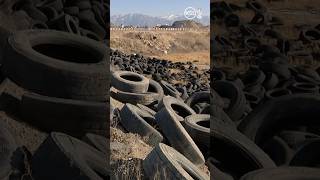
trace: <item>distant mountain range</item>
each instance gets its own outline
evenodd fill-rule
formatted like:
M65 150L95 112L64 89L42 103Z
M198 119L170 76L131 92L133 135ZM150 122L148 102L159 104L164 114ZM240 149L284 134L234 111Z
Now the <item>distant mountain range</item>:
M145 26L152 27L160 24L163 25L172 25L173 22L183 20L188 20L183 16L185 15L171 15L163 17L158 17L146 15L142 14L135 13L131 14L119 15L112 15L110 19L111 19L111 24L119 26L119 25L130 26ZM206 26L210 24L210 17L208 16L204 16L200 19L195 18L194 21L198 22Z

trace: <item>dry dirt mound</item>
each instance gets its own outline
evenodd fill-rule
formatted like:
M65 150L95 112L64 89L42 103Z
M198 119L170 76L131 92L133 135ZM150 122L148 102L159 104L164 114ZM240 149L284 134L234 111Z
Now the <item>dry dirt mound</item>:
M128 54L136 53L138 54L142 54L146 56L155 56L161 58L165 55L165 59L172 60L176 60L177 54L185 54L192 53L192 57L194 57L194 60L209 63L210 45L210 35L209 31L111 31L111 35L110 44L111 48L119 50ZM180 61L187 61L183 57ZM173 59L169 58L174 55ZM199 53L202 55L197 55ZM189 61L192 59L188 59Z

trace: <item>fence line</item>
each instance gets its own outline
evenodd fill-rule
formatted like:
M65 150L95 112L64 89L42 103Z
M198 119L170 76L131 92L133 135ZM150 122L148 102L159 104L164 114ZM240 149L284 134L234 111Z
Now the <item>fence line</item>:
M119 27L115 28L113 27L109 29L112 31L209 31L209 29L205 28L207 29L203 29L187 28L117 28Z

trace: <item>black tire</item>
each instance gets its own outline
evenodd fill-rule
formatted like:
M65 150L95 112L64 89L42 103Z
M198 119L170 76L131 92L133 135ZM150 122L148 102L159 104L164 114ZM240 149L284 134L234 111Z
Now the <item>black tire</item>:
M79 8L80 7L75 6L71 6L69 7L64 7L64 11L65 13L70 15L73 16L78 16L80 11Z
M97 41L101 41L102 40L98 35L93 32L92 31L81 28L80 27L80 32L82 36L92 39Z
M156 112L150 108L146 106L141 104L137 104L137 105L140 109L149 113L150 115L155 116Z
M312 139L305 142L296 152L291 160L289 165L292 166L298 166L311 167L318 168L320 164L320 157L318 152L320 151L320 138L316 139Z
M210 103L210 91L199 91L194 93L186 100L186 104L190 106L191 108L198 103L204 103L202 102L209 103Z
M239 178L242 175L256 169L264 168L268 168L275 167L274 163L267 154L249 139L241 133L234 128L225 123L218 120L214 120L215 118L211 116L211 121L214 121L216 123L210 123L210 132L211 136L210 143L215 145L211 147L211 154L220 162L221 162L223 167L229 171L227 172L233 172L235 176Z
M109 178L111 172L109 167L109 162L107 162L105 155L101 152L97 150L89 145L77 139L72 137L65 134L53 132L48 137L40 146L35 152L31 162L32 168L32 174L34 178L39 179L53 180L60 179L87 179L104 180Z
M61 16L64 14L59 14L59 12L55 9L52 7L40 7L39 10L47 16L48 20L47 22L51 22L49 21L59 18L59 16Z
M2 27L0 27L0 63L1 65L3 61L3 57L5 53L5 48L7 44L8 40L8 36L9 37L11 33L9 31Z
M154 117L147 112L146 112L142 110L136 106L127 103L124 106L121 110L120 113L121 124L130 132L139 134L139 135L145 139L147 143L154 146L159 143L163 141L163 136L155 129L156 123L156 121Z
M102 152L106 155L108 155L107 149L108 151L109 147L108 149L109 146L109 142L110 143L106 137L95 134L89 133L87 133L82 139L82 140L95 148L101 152Z
M296 149L300 148L301 145L307 141L311 140L312 139L319 139L320 137L319 135L307 132L300 131L284 130L286 131L282 131L279 133L279 137L281 137L291 148Z
M38 30L36 31L22 31L14 33L9 39L9 43L6 49L2 70L6 76L20 86L24 88L40 94L55 97L73 99L99 101L105 101L108 93L109 79L107 55L107 50L105 46L87 38L83 38L77 35L62 32L45 30Z
M289 89L291 89L293 93L308 93L319 94L319 86L315 84L311 83L301 83L297 82L293 84L292 84L291 88Z
M63 0L45 0L43 1L38 4L37 5L37 6L42 7L51 7L55 9L59 12L61 12L63 9L64 5L62 1Z
M71 134L75 136L83 136L87 132L95 132L100 131L100 135L104 135L108 134L107 129L108 131L107 119L108 117L107 112L108 108L106 103L83 101L48 97L35 94L24 94L21 101L21 107L20 107L22 119L46 132L56 131L63 132ZM91 126L93 127L88 127L87 125Z
M198 115L194 115L188 116L186 117L184 123L185 121L184 126L187 131L195 142L200 145L205 147L209 148L210 144L210 115L208 114L196 114Z
M252 86L261 85L264 81L266 77L264 73L257 67L250 67L250 68L243 77L242 80L245 85L245 86L249 87L247 86Z
M291 77L291 73L288 66L289 65L277 63L271 62L263 62L259 64L259 67L265 72L271 72L276 74L279 78L280 79L286 80L290 78Z
M202 180L209 180L209 177L201 171L191 162L184 156L174 149L164 144L160 143L159 145L154 148L151 152L145 159L143 163L144 172L149 179L172 179L191 180L195 179Z
M320 173L319 169L315 168L297 167L277 167L279 168L275 168L263 169L250 172L242 177L241 178L240 180L270 180L268 179L277 180L294 180L292 179L301 180L318 180L320 177Z
M112 86L121 91L132 93L146 93L148 89L149 83L149 79L148 79L142 75L129 71L115 71L112 75L111 82L111 86Z
M254 109L241 123L238 127L239 130L258 145L260 145L268 139L272 137L275 133L280 131L288 127L287 126L293 127L302 125L311 126L319 126L319 120L318 113L314 113L320 111L320 97L316 96L312 94L294 94L280 97L276 99L270 100Z
M271 90L270 90L265 93L266 100L267 99L274 99L278 98L282 96L289 95L291 94L291 91L287 89L281 88L276 88Z
M213 180L233 180L235 179L231 176L223 172L217 168L214 164L214 159L211 157L209 157L207 161L208 166L210 173L210 179Z
M269 72L267 73L266 74L266 78L264 82L263 83L264 88L267 90L274 89L272 88L276 87L279 82L279 79L276 74L272 73L273 72Z
M75 34L80 35L80 31L79 27L77 23L74 19L74 18L67 14L64 14L59 17L48 22L47 21L48 26L52 29L63 31Z
M154 93L148 93L150 92L144 93L134 93L126 92L118 90L113 87L110 90L110 96L123 103L127 103L136 104L150 105L158 101L158 94Z
M169 96L165 96L158 106L159 110L155 116L156 121L164 135L168 140L170 142L171 146L181 153L192 162L197 165L204 164L204 158L201 152L195 143L187 132L181 124L184 120L184 118L195 113L192 109L180 101L175 98Z
M176 98L180 98L181 94L174 86L165 81L161 80L160 83L164 91L165 96L166 95L169 95Z
M220 96L230 99L230 105L226 108L225 109L226 112L233 121L237 121L242 117L245 110L246 99L245 98L243 91L239 88L233 83L228 81L216 81L213 85L213 87Z
M38 9L36 7L32 6L26 6L22 8L28 15L29 16L33 19L36 20L43 22L47 22L48 20L47 16Z

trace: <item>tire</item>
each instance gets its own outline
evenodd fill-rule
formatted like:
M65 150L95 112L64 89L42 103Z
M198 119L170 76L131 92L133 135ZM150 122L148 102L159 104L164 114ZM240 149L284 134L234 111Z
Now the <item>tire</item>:
M155 97L156 100L158 101L162 100L162 99L164 95L164 91L160 84L157 82L151 79L149 79L149 84L147 93L148 92L158 94Z
M48 20L47 16L38 9L36 7L32 6L26 6L22 8L24 12L25 11L28 15L28 16L35 20L37 20L43 22L47 22Z
M265 95L266 99L270 100L272 99L276 99L280 97L292 94L290 90L282 88L277 88L267 91Z
M0 125L0 134L1 144L0 163L0 179L4 179L9 177L10 173L12 173L12 167L11 162L12 164L12 159L11 159L14 153L18 147L16 141L13 136L10 132L8 127L7 126L4 122L1 122Z
M297 82L293 84L292 85L290 89L294 93L308 93L319 94L319 86L315 85L317 84L309 83L301 83Z
M48 27L47 24L44 23L39 21L35 21L34 23L33 21L30 27L30 29L33 29L38 30L36 29L42 30L40 29L45 30L50 28Z
M196 114L198 115L194 115L188 116L186 117L184 123L185 121L184 126L187 131L192 138L196 143L204 146L205 147L209 148L210 144L210 115L208 114Z
M92 102L48 97L35 94L24 94L22 97L20 111L21 109L21 118L31 124L39 128L44 131L49 132L56 131L63 132L71 134L75 136L81 137L87 132L94 132L100 130L104 135L108 134L107 129L108 125L106 125L108 116L107 113L108 108L106 103ZM86 127L87 125L92 126L100 126L95 129L91 129L90 127Z
M226 108L224 109L229 116L233 121L238 121L242 116L245 110L245 106L246 102L244 94L242 90L237 87L234 83L227 81L216 81L213 85L213 87L220 96L230 99L230 105Z
M215 123L210 123L210 129L211 137L210 142L215 145L211 147L211 154L220 162L222 162L223 167L234 174L236 177L240 177L244 174L257 169L264 168L268 168L277 167L267 154L249 139L241 133L234 128L223 122L216 120ZM211 121L215 120L211 116Z
M291 73L289 69L288 65L282 64L271 62L263 62L258 66L265 72L270 72L274 73L282 80L286 80L290 78L291 77Z
M157 101L158 97L159 97L158 94L154 93L148 93L150 92L144 93L133 93L121 91L116 89L112 87L110 90L110 96L123 103L137 104L150 105Z
M258 1L252 0L248 0L250 1L246 2L246 7L256 12L257 13L264 13L268 10L267 9L263 4Z
M65 13L70 15L73 16L78 16L80 11L79 9L80 8L76 6L72 6L70 7L64 7L64 11Z
M166 95L169 95L176 98L180 98L181 94L175 87L165 81L161 80L160 83L164 91L165 96Z
M75 34L80 35L80 31L79 27L77 23L70 15L66 14L64 14L57 18L52 20L47 23L50 28L53 29Z
M199 91L194 93L186 100L186 104L190 106L191 108L198 103L204 103L202 102L209 103L210 103L210 91Z
M266 77L264 73L257 67L250 67L250 68L246 73L242 79L242 80L246 87L251 86L261 85L264 81Z
M193 110L182 102L174 98L169 96L165 96L158 106L159 110L155 116L156 121L164 135L168 140L172 146L174 148L181 153L192 162L196 165L200 165L204 164L204 158L201 152L195 143L187 132L184 128L181 123L183 122L185 117L189 115L195 114Z
M40 146L33 155L31 165L32 163L32 174L34 178L39 179L53 180L60 179L92 179L101 180L108 179L111 173L110 168L108 168L109 164L106 160L105 155L101 152L97 150L89 145L77 139L62 133L52 132L48 137Z
M137 104L138 107L142 110L148 112L151 116L155 116L156 112L150 108L146 106L141 104Z
M267 153L271 159L275 162L277 166L283 166L288 165L292 157L294 152L284 140L278 136L274 136L274 137L266 142L265 143L262 147L263 151Z
M80 29L80 34L85 37L98 41L101 41L102 40L98 35L93 32L92 31L81 28Z
M289 165L292 166L296 166L311 167L318 168L320 164L320 157L318 153L320 149L320 138L316 139L314 139L306 141L296 152L291 160Z
M107 55L109 56L105 46L87 38L83 38L77 35L62 32L45 30L38 30L36 31L21 31L13 34L9 39L9 43L7 47L2 68L2 72L10 79L20 86L36 93L48 96L71 99L98 101L105 101L108 93L109 79ZM57 54L57 49L61 52ZM31 47L31 40L33 45Z
M305 143L305 141L309 141L313 139L319 139L320 137L319 135L307 132L297 131L287 130L279 133L279 137L281 137L292 149L296 149L301 148L299 147Z
M228 27L236 27L240 25L240 19L238 15L234 14L230 14L228 15L224 18L224 22L227 28Z
M231 176L225 173L220 170L214 165L214 161L212 157L209 157L207 161L208 166L210 173L210 179L213 180L233 180L235 179Z
M263 81L263 85L266 90L270 90L276 87L279 82L279 80L276 74L272 73L273 72L270 72L266 73L266 78L264 82Z
M3 57L5 53L5 48L7 44L8 38L9 37L11 33L7 30L1 27L0 28L0 63L1 65L3 61Z
M250 172L242 177L241 178L240 180L269 180L270 178L273 180L291 180L295 179L300 180L300 179L317 180L320 178L320 173L318 169L316 168L296 167L277 167L279 168L275 168L263 169Z
M63 0L47 0L43 1L36 6L43 7L51 7L57 10L57 12L61 12L63 9L64 5L62 1Z
M316 96L312 94L294 94L280 97L276 99L270 100L259 106L252 111L241 123L238 127L240 131L259 146L268 139L272 137L275 133L280 131L284 129L289 125L292 127L302 125L311 126L315 126L319 125L319 118L317 113L314 112L320 112L320 97Z
M55 19L59 18L59 16L63 16L63 14L62 13L58 14L60 13L55 9L52 7L39 7L39 10L44 14L47 16L48 20L47 22L49 22Z
M163 136L154 128L156 125L156 121L154 117L149 114L149 113L142 110L136 106L127 103L121 110L120 113L121 124L125 127L125 129L132 133L136 133L140 135L141 137L145 138L147 143L153 146L163 141Z
M161 144L157 145L145 159L143 162L143 168L147 178L154 179L171 179L192 180L195 178L201 180L209 180L209 177L198 169L194 164L176 150L164 144L160 143Z
M149 79L137 73L132 72L128 71L116 71L112 74L111 81L111 85L117 89L121 91L133 93L146 93L148 89L149 83Z
M87 133L82 139L82 140L95 148L101 152L102 152L106 155L108 155L107 151L109 146L109 142L110 143L106 137L95 134L89 133Z

